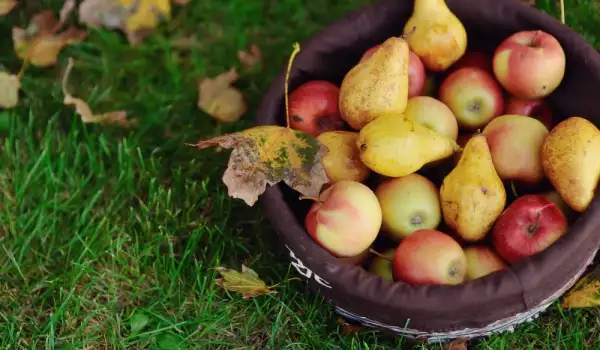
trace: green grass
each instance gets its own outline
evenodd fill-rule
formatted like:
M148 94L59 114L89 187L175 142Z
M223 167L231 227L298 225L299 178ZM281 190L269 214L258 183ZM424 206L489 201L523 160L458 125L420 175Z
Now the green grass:
M251 126L258 103L273 76L284 65L294 42L303 40L368 0L207 1L195 0L184 9L176 6L172 22L162 25L138 47L129 46L118 31L92 30L86 41L62 51L57 66L44 69L29 67L23 80L22 102L16 109L0 111L0 348L5 349L169 349L177 343L188 349L372 349L411 347L410 341L368 330L344 336L330 307L301 282L289 279L297 276L259 209L229 198L220 179L230 153L193 149L183 144ZM599 310L562 312L555 305L536 322L520 326L517 331L476 341L472 345L481 349L600 348L597 325L600 320ZM217 127L215 122L196 108L198 78L215 75L238 63L235 52L257 42L265 57L261 69L242 71L238 85L248 99L251 111L235 125ZM133 130L82 124L71 108L63 106L59 79L69 56L76 60L69 85L72 94L87 99L95 111L125 109L140 120L140 127ZM270 284L282 283L277 294L248 300L226 292L214 284L216 265L237 268L243 263L252 267ZM16 73L21 66L13 52L9 33L13 25L25 26L33 13L47 8L60 9L62 0L29 1L6 17L0 17L0 67ZM584 1L567 1L567 22L597 47L600 10ZM178 48L172 41L196 34L198 44L186 49ZM556 15L556 5L550 0L538 2L540 7Z

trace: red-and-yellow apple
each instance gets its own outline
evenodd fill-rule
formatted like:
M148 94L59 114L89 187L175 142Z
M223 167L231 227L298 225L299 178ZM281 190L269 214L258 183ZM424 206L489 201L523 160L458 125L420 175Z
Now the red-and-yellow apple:
M525 100L510 96L507 100L504 113L507 114L513 114L533 117L541 121L549 131L554 127L552 110L546 101L542 99L532 100Z
M566 202L555 189L544 193L542 194L545 196L557 205L561 210L565 216L568 222L576 217L576 213Z
M451 71L457 70L461 68L468 67L477 67L482 69L492 74L493 74L492 62L491 58L485 52L478 50L469 50L451 67Z
M492 120L484 129L482 133L486 136L496 171L502 180L516 180L527 185L534 185L540 182L544 177L544 170L542 166L540 150L549 133L548 129L538 120L532 117L517 115L502 115Z
M451 110L442 102L430 96L417 96L409 99L404 113L408 118L454 140L456 140L458 136L458 125L455 117Z
M385 180L376 188L375 193L378 199L382 213L382 230L388 236L395 241L399 241L417 231L423 229L435 229L440 224L441 218L441 211L439 199L439 191L435 185L427 178L417 173L413 173L406 176Z
M368 271L383 278L384 279L389 281L393 281L392 263L394 256L396 248L391 248L380 254L383 256L374 255L370 264Z
M317 201L313 204L305 218L305 227L312 238L325 249L337 257L349 257L358 255L368 249L375 240L381 227L382 219L382 212L377 197L369 187L359 182L346 180L342 180L333 184L321 193Z
M426 79L426 73L425 68L420 58L413 52L409 50L408 77L408 98L421 95L425 89ZM371 57L378 48L379 48L380 44L379 44L372 47L366 51L361 58L360 61L363 61Z
M486 246L477 245L464 248L464 250L467 260L467 266L466 279L469 280L477 279L497 271L504 269L506 265L499 255L492 249Z
M394 255L393 266L393 274L396 281L400 280L413 285L438 284L456 285L461 283L465 280L467 265L466 256L461 246L451 236L436 230L423 229L415 232L400 242Z
M450 74L442 83L439 90L440 100L451 109L456 118L460 128L468 130L475 130L483 127L494 118L502 114L504 106L504 99L502 89L491 74L482 69L474 67L466 67L457 70Z
M338 105L339 97L339 87L332 83L322 80L314 80L305 83L296 88L289 96L290 126L294 129L305 132L313 136L317 136L322 133L327 131L340 130L344 127L344 121L341 119Z
M321 162L331 183L343 180L351 180L360 182L364 182L372 171L361 161L359 149L356 146L356 141L358 137L358 132L340 130L324 132L317 136L317 140L327 147L329 151L322 159Z
M493 69L495 77L510 94L522 99L540 99L552 93L561 83L565 74L566 60L565 54L559 41L552 35L540 30L531 30L518 32L506 38L496 49L493 58Z
M563 213L556 204L542 194L532 194L519 197L499 216L491 233L494 246L497 252L510 263L514 263L544 250L565 234L567 227L567 221Z

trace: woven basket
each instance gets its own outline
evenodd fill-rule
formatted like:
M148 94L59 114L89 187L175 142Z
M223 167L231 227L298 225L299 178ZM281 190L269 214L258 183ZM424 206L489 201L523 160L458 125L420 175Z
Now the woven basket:
M402 282L388 282L367 272L363 268L343 263L317 245L304 230L303 221L311 203L298 200L299 194L282 183L269 188L260 200L265 213L277 231L282 242L288 250L292 264L313 290L325 298L341 315L364 325L431 342L441 342L457 338L472 338L510 330L520 323L532 320L575 283L593 259L600 244L600 196L596 196L588 210L572 223L567 234L544 251L506 269L458 286L434 285L415 287ZM467 30L470 46L491 52L505 38L518 31L540 29L552 34L561 42L567 57L567 69L562 84L548 99L555 113L562 118L575 115L585 117L598 126L600 122L600 109L596 106L600 93L600 55L578 34L552 17L532 8L510 0L447 0L448 7L461 19ZM412 12L413 1L390 0L377 3L353 13L331 25L302 46L302 50L295 59L289 82L290 91L304 82L315 79L324 79L339 85L345 75L367 49L391 36L401 34L405 22ZM284 83L286 66L272 83L260 106L256 121L258 125L272 124L285 125Z

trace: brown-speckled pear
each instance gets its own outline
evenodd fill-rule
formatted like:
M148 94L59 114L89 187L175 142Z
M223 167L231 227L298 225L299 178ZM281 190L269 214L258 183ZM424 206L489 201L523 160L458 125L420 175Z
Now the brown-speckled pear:
M440 190L440 198L443 218L447 225L465 240L473 242L483 239L503 211L506 204L506 191L502 182L494 167L491 153L484 135L476 134L467 142L457 165L443 180Z
M566 203L575 211L582 212L586 210L594 197L600 177L600 130L589 121L581 117L574 116L566 119L553 128L542 146L541 153L542 165L546 176Z
M378 174L390 177L399 177L408 175L415 172L428 163L449 157L461 148L454 140L423 125L410 119L403 114L386 114L375 119L360 130L357 142L357 146L360 151L360 158L365 165Z
M381 115L391 113L403 113L406 107L408 98L408 74L409 52L408 45L404 39L397 37L391 37L385 40L370 58L359 63L350 70L344 78L340 87L339 100L339 109L342 117L352 128L359 130L368 123Z
M465 53L467 46L467 33L462 23L450 10L444 0L415 0L413 11L412 15L406 23L404 29L404 34L411 50L420 58L427 69L431 71L444 71L461 58Z

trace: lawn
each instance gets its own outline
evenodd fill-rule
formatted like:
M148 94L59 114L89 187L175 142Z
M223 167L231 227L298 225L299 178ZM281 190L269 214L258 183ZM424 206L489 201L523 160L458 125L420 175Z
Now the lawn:
M21 101L17 108L0 111L0 349L10 349L216 349L380 349L422 346L397 337L366 330L346 335L329 306L293 276L297 276L260 209L229 198L221 179L230 152L198 149L184 144L251 126L258 103L274 75L285 64L294 42L304 40L368 0L253 0L192 0L186 7L175 6L172 20L163 24L136 47L129 44L118 30L91 29L87 39L62 51L56 66L45 68L29 67L23 77ZM600 348L597 325L600 320L599 310L561 312L556 303L539 319L508 333L472 342L474 349ZM240 70L238 85L248 99L250 110L238 123L220 126L196 107L199 79L220 73L234 66ZM72 94L85 98L96 111L123 109L140 121L136 129L83 124L72 108L63 106L60 80L69 56L76 60L69 84ZM269 284L281 283L276 294L247 300L225 291L213 283L218 274L211 268L223 266L239 269L242 263L252 267ZM7 16L0 18L0 68L16 73L21 65L13 50L10 35L12 26L26 26L32 15L50 7L58 13L63 3L59 0L26 1ZM567 23L595 46L600 48L600 9L594 2L567 0ZM236 53L256 42L264 54L262 65L249 70L241 68ZM538 8L558 15L554 0L538 1ZM195 42L182 48L179 39L193 37Z

